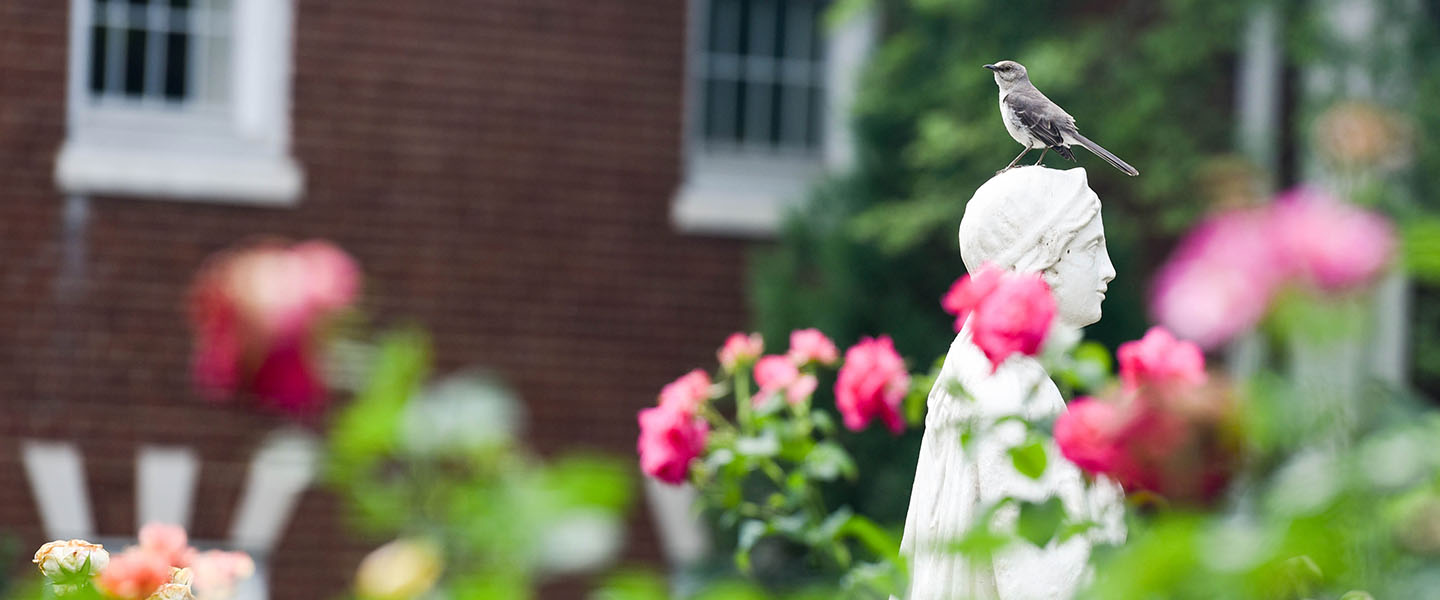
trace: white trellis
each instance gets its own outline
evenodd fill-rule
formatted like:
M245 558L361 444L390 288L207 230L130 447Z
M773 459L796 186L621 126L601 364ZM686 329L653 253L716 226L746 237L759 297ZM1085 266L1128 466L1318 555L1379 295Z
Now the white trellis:
M268 600L268 564L301 495L314 479L319 451L315 435L297 430L280 430L268 437L252 457L238 507L225 540L192 540L195 547L243 550L251 555L257 568L253 577L239 583L234 600ZM77 444L71 441L25 440L21 443L22 461L39 510L46 537L52 539L82 538L102 542L114 551L135 541L130 537L106 535L96 529L84 471L84 458ZM202 465L195 449L184 446L142 445L136 455L136 529L153 521L190 527L196 485Z

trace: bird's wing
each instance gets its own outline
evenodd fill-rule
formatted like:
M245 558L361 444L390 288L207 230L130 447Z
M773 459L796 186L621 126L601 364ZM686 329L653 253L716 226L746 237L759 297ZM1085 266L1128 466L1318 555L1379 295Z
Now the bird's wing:
M1074 119L1037 90L1018 90L1005 96L1004 101L1016 117L1037 139L1052 147L1064 144L1064 131L1075 129Z

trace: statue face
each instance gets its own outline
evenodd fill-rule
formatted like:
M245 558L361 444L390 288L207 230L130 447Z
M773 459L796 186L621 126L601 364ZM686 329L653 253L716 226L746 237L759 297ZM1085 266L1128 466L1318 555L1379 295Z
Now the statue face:
M1108 284L1116 275L1106 247L1102 220L1097 212L1095 217L1081 229L1061 254L1059 262L1045 272L1045 277L1057 299L1059 318L1062 323L1076 327L1082 327L1097 322L1101 316L1101 307Z

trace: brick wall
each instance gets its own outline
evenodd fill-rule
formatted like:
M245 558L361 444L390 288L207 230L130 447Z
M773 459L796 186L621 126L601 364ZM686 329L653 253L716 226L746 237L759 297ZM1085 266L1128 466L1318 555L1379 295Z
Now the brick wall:
M685 3L672 0L297 1L292 145L308 181L299 207L280 209L98 197L91 199L75 277L62 280L64 200L53 184L54 157L63 138L69 1L9 0L0 3L0 404L0 528L18 534L25 549L42 542L37 514L18 460L17 441L28 436L81 441L99 530L108 536L133 533L133 457L139 443L190 444L204 456L193 533L206 539L224 536L254 443L279 423L270 417L205 405L190 389L186 375L189 345L180 304L188 279L205 255L255 233L332 238L353 253L368 271L365 303L382 323L414 318L433 331L441 370L486 364L507 377L527 402L531 442L544 452L580 445L631 455L635 413L667 379L710 359L714 343L743 323L741 245L732 240L676 235L668 224L669 198L678 183ZM344 587L367 543L345 538L337 522L334 497L312 490L282 541L271 585L277 600L323 598ZM652 560L658 553L647 519L636 517L630 557ZM569 597L575 591L556 587L548 596Z

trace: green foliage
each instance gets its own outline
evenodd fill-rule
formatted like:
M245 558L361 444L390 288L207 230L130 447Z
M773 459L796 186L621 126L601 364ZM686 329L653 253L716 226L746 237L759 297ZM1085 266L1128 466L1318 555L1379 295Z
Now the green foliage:
M619 516L633 498L628 468L620 462L582 454L560 457L546 465L525 454L504 424L515 402L504 389L489 380L459 377L427 386L431 352L426 337L418 332L402 332L383 337L366 386L337 416L330 436L326 480L341 495L356 528L376 536L420 538L437 543L446 562L442 584L450 597L460 599L529 598L534 579L550 568L562 568L570 534L589 535L576 523L601 521L619 529ZM437 419L461 422L449 431L433 427Z

